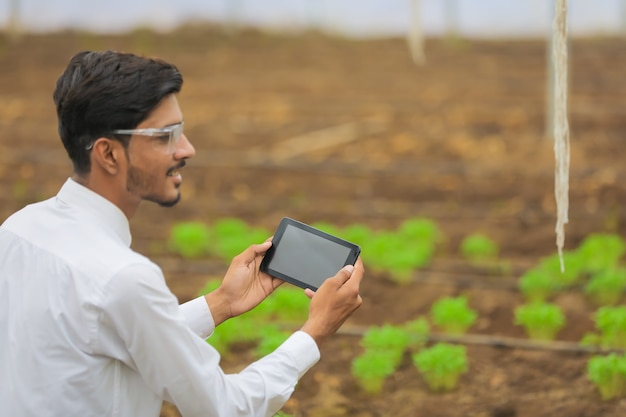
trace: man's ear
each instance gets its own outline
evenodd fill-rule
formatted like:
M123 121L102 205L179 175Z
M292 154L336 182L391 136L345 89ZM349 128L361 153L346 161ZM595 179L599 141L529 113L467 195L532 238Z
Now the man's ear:
M119 172L121 159L124 153L123 145L119 142L111 139L102 137L96 140L91 151L92 165L96 164L109 174L111 175L115 175Z

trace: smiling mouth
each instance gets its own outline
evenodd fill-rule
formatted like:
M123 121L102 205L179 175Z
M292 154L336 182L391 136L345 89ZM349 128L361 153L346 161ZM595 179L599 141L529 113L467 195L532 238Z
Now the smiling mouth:
M172 168L167 172L167 176L171 176L170 177L181 175L180 174L181 169L185 166L185 163L184 162L179 165L179 166Z

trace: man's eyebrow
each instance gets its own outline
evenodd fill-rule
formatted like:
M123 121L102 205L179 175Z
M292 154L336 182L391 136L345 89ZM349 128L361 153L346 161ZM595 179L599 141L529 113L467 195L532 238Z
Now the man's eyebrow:
M162 126L162 128L166 128L173 127L180 125L180 124L184 123L184 120L181 120L181 121Z

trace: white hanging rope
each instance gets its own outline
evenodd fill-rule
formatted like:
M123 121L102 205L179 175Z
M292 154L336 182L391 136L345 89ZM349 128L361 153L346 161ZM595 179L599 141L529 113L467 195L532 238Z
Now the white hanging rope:
M553 61L555 78L554 87L555 91L554 98L554 142L555 164L555 193L557 208L556 239L561 269L564 273L563 250L564 245L565 225L568 221L568 204L570 154L569 129L567 115L567 0L555 0L555 16L553 24Z

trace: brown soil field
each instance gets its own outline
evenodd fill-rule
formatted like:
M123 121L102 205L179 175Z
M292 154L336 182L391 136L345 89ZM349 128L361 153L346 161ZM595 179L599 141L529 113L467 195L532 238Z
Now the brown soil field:
M497 283L517 279L522 272L555 251L554 144L545 134L547 70L544 40L494 41L429 39L426 44L427 63L420 67L412 63L404 39L349 40L312 33L284 36L253 31L225 33L210 27L188 27L166 35L140 30L126 35L104 36L72 32L0 40L0 221L25 204L54 195L72 168L58 138L52 95L55 81L72 54L85 49L114 49L161 57L178 65L186 80L179 99L185 115L186 132L198 152L186 167L181 204L169 210L145 203L131 222L134 248L159 262L175 295L183 302L196 296L207 280L225 272L227 265L212 260L188 262L168 251L166 243L172 224L193 219L209 223L222 217L237 217L272 231L284 215L309 223L325 221L341 226L359 223L378 229L394 229L408 218L425 217L436 221L448 239L429 267L415 272L416 281L402 286L393 283L387 274L368 271L362 285L363 305L344 327L398 324L428 313L433 302L443 296L464 294L480 316L471 334L525 338L524 329L513 324L513 309L524 301L517 290ZM350 361L360 353L359 338L343 332L322 347L322 359L303 379L283 411L294 416L422 416L614 417L626 414L626 400L603 401L585 373L589 353L468 344L469 370L452 393L431 394L407 355L380 395L370 396L360 390L350 372ZM626 80L624 76L626 39L571 39L569 64L571 155L569 223L566 228L566 249L574 249L589 232L626 233L626 166ZM500 257L512 264L510 277L493 277L465 263L458 250L462 238L473 232L484 232L500 245ZM558 340L575 342L593 328L592 307L581 292L568 291L553 300L566 312L567 325L558 335ZM244 349L222 360L225 370L236 372L253 359ZM178 416L174 407L165 404L161 416Z

